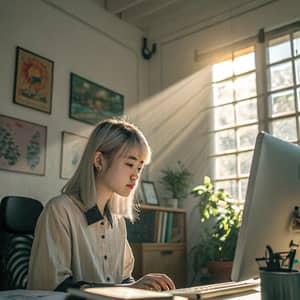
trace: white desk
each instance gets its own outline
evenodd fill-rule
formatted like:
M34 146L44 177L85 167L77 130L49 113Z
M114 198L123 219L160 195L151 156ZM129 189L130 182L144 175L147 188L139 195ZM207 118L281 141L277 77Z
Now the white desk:
M210 300L261 300L261 293L258 291L252 291L254 292L249 292L241 294L232 295L217 297L218 298L213 298Z
M18 290L17 290L0 291L0 300L64 300L67 294L68 293L49 291L40 291L24 290L20 289Z
M67 293L47 291L40 291L20 290L12 290L8 291L0 291L0 300L65 300L65 298L68 294ZM261 300L260 293L261 292L257 292L253 291L254 292L248 292L246 293L233 295L217 297L218 298L213 298L210 300L232 300L236 299L243 300Z

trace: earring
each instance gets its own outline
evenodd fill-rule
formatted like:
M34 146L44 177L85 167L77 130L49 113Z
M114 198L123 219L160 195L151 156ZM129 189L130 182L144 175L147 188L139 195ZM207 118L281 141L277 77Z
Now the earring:
M97 165L99 166L94 167L96 168L96 175L97 177L100 173L102 169L101 166Z

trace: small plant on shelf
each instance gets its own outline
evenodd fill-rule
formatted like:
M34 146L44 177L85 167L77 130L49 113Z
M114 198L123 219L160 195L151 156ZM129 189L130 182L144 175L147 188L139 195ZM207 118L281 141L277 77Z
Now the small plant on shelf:
M161 171L162 175L160 179L160 182L164 187L166 191L169 198L175 199L179 202L179 206L182 206L182 201L187 198L190 192L192 175L189 171L183 164L181 161L177 161L176 167L172 168L169 167Z

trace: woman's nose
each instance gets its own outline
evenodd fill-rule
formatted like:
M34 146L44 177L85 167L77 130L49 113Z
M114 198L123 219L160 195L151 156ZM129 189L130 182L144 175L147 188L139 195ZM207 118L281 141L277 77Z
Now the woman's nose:
M132 174L130 177L131 180L137 180L138 179L138 175L136 174Z

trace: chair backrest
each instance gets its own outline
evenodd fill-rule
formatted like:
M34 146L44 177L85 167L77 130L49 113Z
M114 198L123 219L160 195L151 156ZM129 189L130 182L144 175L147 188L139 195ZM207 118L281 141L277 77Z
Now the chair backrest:
M3 198L0 204L0 286L0 290L17 289L25 289L27 284L27 278L29 263L34 231L37 220L43 209L43 205L37 200L31 198L15 196L8 196Z

